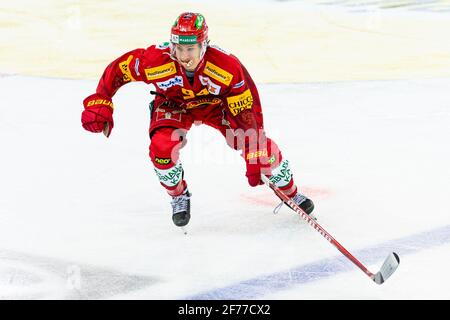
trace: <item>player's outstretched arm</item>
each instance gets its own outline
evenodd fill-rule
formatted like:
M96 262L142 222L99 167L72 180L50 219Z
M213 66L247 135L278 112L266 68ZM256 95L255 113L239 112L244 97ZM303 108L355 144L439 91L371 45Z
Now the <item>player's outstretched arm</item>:
M142 62L142 56L145 51L144 49L135 49L121 56L109 64L105 70L97 86L96 93L89 95L83 102L84 110L82 111L81 120L83 128L93 133L103 132L107 138L110 135L114 125L113 116L113 107L112 98L121 86L127 83L134 81L144 81L140 74L144 73L140 71L140 59Z

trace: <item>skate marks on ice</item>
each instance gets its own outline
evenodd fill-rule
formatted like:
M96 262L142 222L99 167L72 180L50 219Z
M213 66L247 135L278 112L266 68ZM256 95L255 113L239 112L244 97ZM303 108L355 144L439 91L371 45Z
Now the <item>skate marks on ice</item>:
M129 293L159 283L156 278L138 275L127 274L110 269L96 267L88 265L79 264L57 259L22 253L14 251L0 250L0 299L67 299L71 300L86 299L107 299L119 294Z
M343 256L339 255L334 257L321 260L280 272L269 274L246 280L224 287L218 288L183 298L190 300L204 300L223 299L227 300L244 299L261 299L266 295L281 291L290 289L296 286L332 277L340 273L355 271L355 275L362 276L356 270L355 266ZM363 249L354 252L356 257L360 258L366 265L381 263L389 252L393 250L398 253L400 257L407 255L416 253L431 248L450 243L450 224L436 229L393 240ZM397 273L401 273L401 265Z

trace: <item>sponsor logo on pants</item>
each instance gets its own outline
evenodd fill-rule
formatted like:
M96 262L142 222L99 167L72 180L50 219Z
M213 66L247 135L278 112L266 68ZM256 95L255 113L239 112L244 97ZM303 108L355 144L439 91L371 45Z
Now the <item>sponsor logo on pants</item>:
M155 160L154 161L159 164L162 165L168 165L171 161L171 159L169 158L161 158L155 157Z

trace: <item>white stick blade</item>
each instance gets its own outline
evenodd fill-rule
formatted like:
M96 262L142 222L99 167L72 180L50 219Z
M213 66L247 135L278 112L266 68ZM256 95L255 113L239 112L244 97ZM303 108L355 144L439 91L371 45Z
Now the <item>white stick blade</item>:
M383 264L380 270L376 275L375 273L374 279L373 279L375 283L380 284L384 283L396 270L399 265L400 261L399 256L394 252L392 252L386 259Z

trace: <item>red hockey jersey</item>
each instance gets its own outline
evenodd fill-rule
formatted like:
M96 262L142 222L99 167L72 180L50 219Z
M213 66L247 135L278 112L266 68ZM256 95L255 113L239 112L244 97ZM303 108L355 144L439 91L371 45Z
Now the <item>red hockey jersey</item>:
M160 95L156 95L155 102L157 107L165 98L188 110L214 105L218 108L223 108L228 117L232 128L249 129L263 129L263 119L260 101L257 89L248 72L236 57L215 46L208 46L203 59L198 66L195 72L193 84L189 82L184 69L170 54L169 42L161 45L153 45L146 49L135 49L123 55L114 61L106 68L97 88L97 92L111 98L122 85L135 81L143 81L149 84L153 84Z

